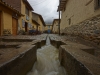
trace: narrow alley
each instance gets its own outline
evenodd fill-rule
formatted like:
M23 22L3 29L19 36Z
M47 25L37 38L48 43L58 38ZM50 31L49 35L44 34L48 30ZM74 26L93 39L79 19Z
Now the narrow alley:
M100 0L0 0L0 75L100 75Z

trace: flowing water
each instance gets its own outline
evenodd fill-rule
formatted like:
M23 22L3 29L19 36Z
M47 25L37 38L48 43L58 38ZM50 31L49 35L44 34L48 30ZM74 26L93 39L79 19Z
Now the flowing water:
M58 49L51 45L50 43L49 36L46 41L46 45L42 47L42 48L37 50L37 60L33 67L33 69L26 75L66 75L66 73L63 67L61 66L60 65L59 58L58 60L58 56L59 52L58 54Z

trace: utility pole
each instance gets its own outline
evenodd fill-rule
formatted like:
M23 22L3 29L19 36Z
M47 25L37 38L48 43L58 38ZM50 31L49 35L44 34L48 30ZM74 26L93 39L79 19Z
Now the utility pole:
M59 1L59 8L58 6L59 12L59 25L58 26L59 34L60 36L60 0Z

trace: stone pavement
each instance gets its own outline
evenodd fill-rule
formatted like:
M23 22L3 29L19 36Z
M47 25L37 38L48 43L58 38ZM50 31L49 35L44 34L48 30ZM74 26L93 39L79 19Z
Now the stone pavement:
M44 45L45 45L47 36L47 34L42 34L44 35L30 36L26 35L10 36L4 36L0 37L0 75L26 75L26 74L30 69L31 71L31 69L33 65L37 59L36 52L37 48L39 48Z

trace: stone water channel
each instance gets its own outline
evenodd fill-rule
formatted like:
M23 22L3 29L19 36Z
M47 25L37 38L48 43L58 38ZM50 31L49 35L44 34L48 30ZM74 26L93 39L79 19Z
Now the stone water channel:
M85 45L80 43L74 42L71 41L63 37L57 35L51 34L41 34L43 35L31 36L15 36L17 37L9 36L1 37L0 40L0 75L96 75L100 75L100 56L99 58L100 53L99 51L94 48L95 47ZM51 41L51 45L50 43ZM66 73L67 71L67 74Z
M41 48L37 50L37 60L33 67L33 69L26 75L66 75L65 69L61 66L58 58L59 54L59 50L50 44L50 40L48 35L46 42L46 45Z

